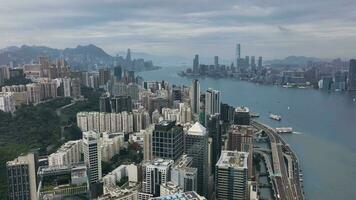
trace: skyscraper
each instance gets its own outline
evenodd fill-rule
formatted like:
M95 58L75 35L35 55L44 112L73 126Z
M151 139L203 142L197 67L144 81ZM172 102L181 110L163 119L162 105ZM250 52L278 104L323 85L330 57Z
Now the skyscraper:
M242 45L238 44L236 46L236 66L237 68L241 68L241 46Z
M100 86L107 85L105 84L109 81L110 75L110 70L107 68L103 69L99 69L99 84Z
M183 127L178 125L179 126L175 125L175 121L165 121L165 120L160 122L160 123L155 125L155 128L153 132L152 140L153 152L153 156L161 158L176 160L183 154L184 148L184 136Z
M215 70L218 70L219 68L219 60L218 56L214 56L214 64Z
M241 125L250 125L250 120L251 122L250 117L251 119L249 109L248 107L238 107L235 109L234 120L234 124Z
M200 55L196 54L193 60L193 73L195 74L199 74L199 56Z
M258 61L258 67L259 69L262 68L263 64L262 60L262 56L259 56Z
M124 111L131 112L132 110L132 103L131 96L119 95L121 96L116 96L111 98L111 112L119 113Z
M197 169L191 167L193 162L193 159L184 154L178 159L180 160L177 160L172 168L171 175L171 181L178 186L184 190L182 191L196 191L197 189Z
M257 69L256 68L255 56L251 56L251 69L253 70Z
M121 80L122 78L122 67L121 66L118 66L114 67L114 75L117 80Z
M210 138L212 138L212 146L211 155L212 153L211 160L211 170L214 171L215 167L215 165L220 157L222 144L221 137L222 133L221 132L222 130L220 116L219 114L208 115L207 126L207 128L209 135Z
M249 56L245 56L245 60L244 65L246 68L250 67L250 60Z
M92 131L87 131L89 132L83 132L83 147L84 161L87 166L89 169L89 179L90 183L97 183L102 177L102 168L101 164L102 158L101 160L100 139L100 134L96 132Z
M171 180L170 179L171 172L171 168L175 161L171 160L165 160L160 158L151 161L145 162L143 165L143 172L142 191L145 193L151 194L155 196L159 196L160 194L160 185L166 183Z
M130 47L127 51L126 60L127 61L131 61L131 54Z
M220 91L214 90L210 88L206 91L205 96L205 112L206 116L213 114L217 114L216 113L220 114Z
M32 200L37 199L36 188L37 187L36 182L36 166L35 155L31 153L24 156L20 156L14 160L6 163L7 172L8 192L8 200L17 200L21 199L26 200Z
M103 96L101 96L99 100L99 106L100 112L111 112L110 97L105 95Z
M192 112L195 114L199 114L200 110L200 85L199 80L195 79L196 80L193 80L192 88L191 99L191 104Z
M198 183L197 188L197 192L202 195L208 196L208 178L209 174L208 173L208 135L205 127L204 127L197 121L188 131L185 137L185 152L188 156L193 158L193 163L192 167L197 168L198 171L197 174Z
M350 62L349 70L348 81L348 85L349 85L348 89L351 90L356 90L356 59L351 59Z
M248 184L247 182L248 178L247 173L248 173L247 160L249 154L244 152L230 151L222 151L221 156L216 166L215 176L215 180L216 200L237 200L241 199L242 200L247 199L248 192L247 189Z

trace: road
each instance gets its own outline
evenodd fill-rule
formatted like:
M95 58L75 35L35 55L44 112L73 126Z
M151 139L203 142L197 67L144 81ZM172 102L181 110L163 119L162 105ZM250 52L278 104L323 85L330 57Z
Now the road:
M268 136L270 140L271 146L272 159L273 175L270 177L272 181L276 199L289 200L305 200L304 194L302 188L302 184L300 183L299 174L300 170L299 165L298 158L289 146L277 133L274 129L258 122L252 120L252 126L260 130L263 130ZM287 154L291 157L293 168L293 176L288 176L289 171L286 162L285 162L283 153Z
M61 116L61 112L62 110L71 106L75 104L77 102L73 100L72 100L70 104L65 105L57 109L56 110L57 117L58 116L60 117ZM71 126L71 124L69 125L62 126L60 127L61 129L61 136L60 140L63 141L65 139L64 134L64 129Z

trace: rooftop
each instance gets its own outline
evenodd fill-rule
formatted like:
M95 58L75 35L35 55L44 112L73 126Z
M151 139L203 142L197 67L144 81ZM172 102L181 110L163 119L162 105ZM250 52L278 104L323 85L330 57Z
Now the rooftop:
M242 107L237 107L235 110L235 112L244 112L248 113L249 112L249 108L248 107L240 106Z
M198 135L205 136L206 134L206 128L198 122L197 122L188 130L188 134L193 135Z
M206 200L206 198L201 196L194 191L190 191L188 192L176 193L176 194L164 196L159 197L151 198L151 200Z
M218 166L220 168L230 168L243 169L247 169L247 162L248 154L247 152L229 151L222 151L221 154L220 158L217 163L216 166Z

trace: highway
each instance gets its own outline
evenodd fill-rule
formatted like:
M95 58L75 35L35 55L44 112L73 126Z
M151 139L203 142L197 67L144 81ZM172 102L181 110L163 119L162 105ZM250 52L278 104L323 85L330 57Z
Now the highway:
M303 200L305 199L299 177L300 169L298 159L296 155L285 141L278 134L274 129L268 126L252 120L252 126L260 130L262 130L266 133L270 140L272 159L273 175L270 174L270 177L273 182L273 185L276 199L289 200ZM291 157L293 168L293 175L288 176L289 171L286 163L284 157L283 153L288 155Z

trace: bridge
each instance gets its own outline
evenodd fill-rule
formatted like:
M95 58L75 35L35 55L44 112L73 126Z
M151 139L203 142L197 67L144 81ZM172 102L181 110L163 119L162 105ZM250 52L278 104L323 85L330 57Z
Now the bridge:
M260 130L263 130L268 136L270 140L271 146L272 162L273 173L270 173L271 169L267 166L270 176L272 183L272 187L275 193L276 199L289 200L305 200L304 194L302 190L302 186L299 179L299 174L300 170L298 162L298 158L289 146L278 134L274 129L268 126L258 122L252 120L252 126ZM259 151L264 157L264 158L268 160L266 163L270 164L270 157L267 157L265 152ZM288 164L288 170L284 159L285 154L289 155ZM292 165L293 169L290 168Z

